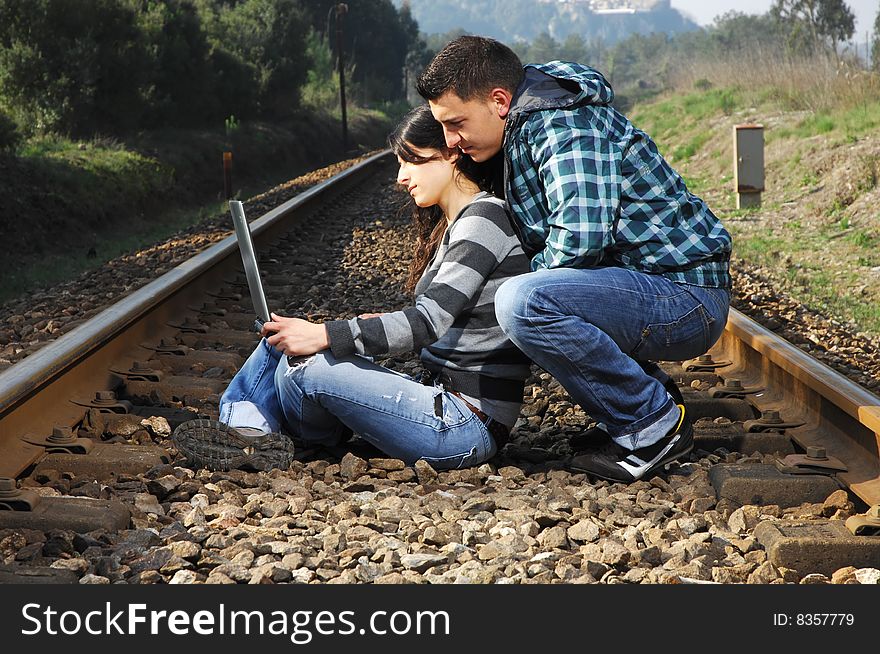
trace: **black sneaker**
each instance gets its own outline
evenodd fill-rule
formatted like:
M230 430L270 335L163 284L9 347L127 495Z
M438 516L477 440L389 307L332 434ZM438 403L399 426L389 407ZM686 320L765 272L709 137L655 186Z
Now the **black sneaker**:
M178 450L194 466L223 471L240 468L250 468L261 471L277 468L288 469L294 459L294 445L288 437L279 433L268 433L255 429L242 427L236 428L214 420L198 419L188 421L178 426L172 434L172 440Z
M597 425L571 437L569 445L573 451L580 451L588 449L594 449L605 446L611 442L611 437L603 426ZM673 379L668 378L664 385L664 387L677 405L684 405L684 400L681 391Z
M693 449L693 429L691 421L686 417L684 405L678 405L682 413L676 426L669 434L654 444L631 451L624 448L611 441L601 448L572 458L569 465L572 470L615 482L629 483L650 475L667 464L688 454Z

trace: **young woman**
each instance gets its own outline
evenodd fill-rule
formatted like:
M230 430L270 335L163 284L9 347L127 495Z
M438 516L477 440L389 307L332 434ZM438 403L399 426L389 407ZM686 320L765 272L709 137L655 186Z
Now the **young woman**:
M409 192L418 239L406 287L416 296L413 305L403 310L317 324L300 319L276 316L264 326L262 341L232 381L220 401L220 421L196 420L181 424L173 435L174 444L192 463L222 470L246 465L258 469L290 466L294 447L285 432L305 442L335 446L353 432L392 457L412 463L421 458L439 470L477 465L493 456L519 415L529 361L504 335L495 317L494 291L508 278L528 271L528 262L511 227L503 202L481 190L485 169L457 150L447 149L442 128L425 105L410 112L388 139L400 165L397 180ZM431 386L373 363L370 357L415 351L433 380Z

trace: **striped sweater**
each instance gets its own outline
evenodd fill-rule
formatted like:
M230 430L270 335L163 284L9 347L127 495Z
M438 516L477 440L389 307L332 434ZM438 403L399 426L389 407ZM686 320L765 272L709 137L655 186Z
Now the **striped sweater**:
M437 251L415 288L416 299L413 306L373 318L333 321L326 323L332 353L338 358L354 354L372 356L417 351L424 366L449 390L455 390L492 418L509 426L515 423L520 411L525 378L529 375L529 361L504 335L495 317L494 298L496 290L508 278L529 271L529 263L513 230L503 202L486 193L479 193L458 215L447 230Z

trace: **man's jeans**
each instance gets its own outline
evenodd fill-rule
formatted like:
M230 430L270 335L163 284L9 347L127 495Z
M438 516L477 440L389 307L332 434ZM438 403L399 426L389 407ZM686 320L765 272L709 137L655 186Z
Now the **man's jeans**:
M659 275L651 275L614 267L586 269L545 269L515 277L504 283L496 294L496 315L505 334L533 361L555 377L574 399L594 420L604 424L614 441L630 451L655 443L673 429L681 413L662 385L668 378L651 360L686 360L704 354L721 335L727 320L730 294L726 290L675 283Z
M409 377L390 370L357 355L338 360L328 351L293 360L293 365L263 339L233 379L220 400L220 421L235 427L251 427L270 432L285 431L311 444L337 445L350 430L389 455L411 464L422 457L436 469L463 468L479 464L495 455L496 444L485 426L460 398L438 387L427 386ZM435 398L440 395L443 416L436 415Z

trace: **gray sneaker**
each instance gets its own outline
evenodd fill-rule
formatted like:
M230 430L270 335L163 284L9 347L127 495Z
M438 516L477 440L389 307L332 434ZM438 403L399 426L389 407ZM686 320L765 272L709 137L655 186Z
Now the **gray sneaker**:
M178 450L193 466L225 471L230 469L247 468L263 471L275 468L288 469L294 459L294 446L292 441L283 434L273 432L269 433L247 427L232 427L218 421L205 419L198 419L185 422L178 426L172 435L172 440Z

